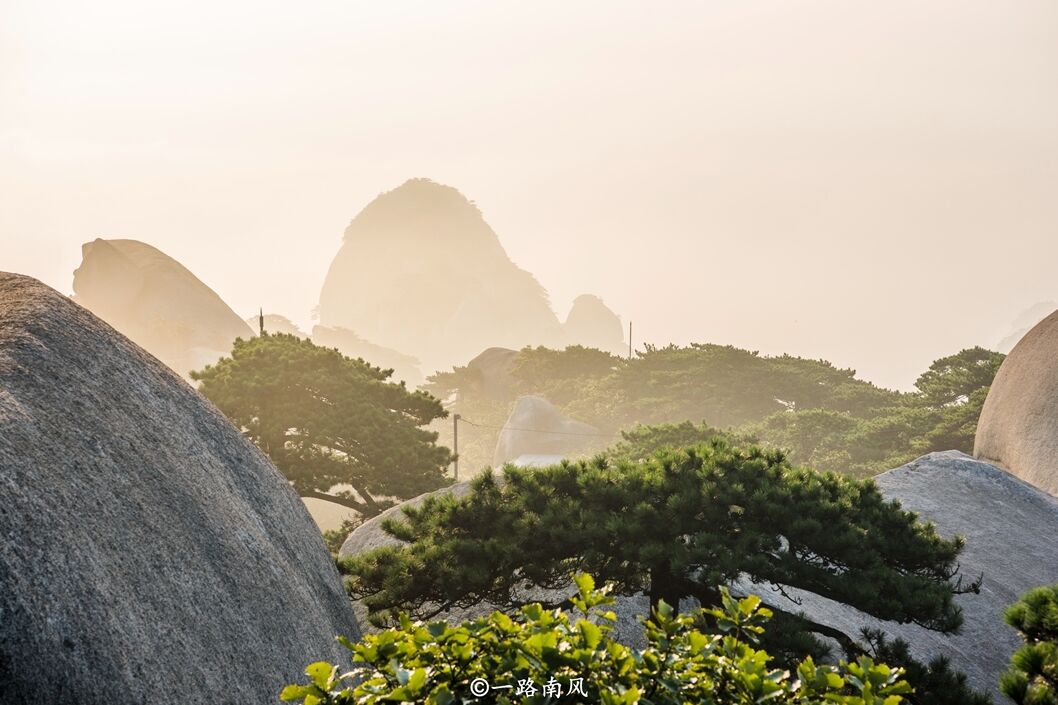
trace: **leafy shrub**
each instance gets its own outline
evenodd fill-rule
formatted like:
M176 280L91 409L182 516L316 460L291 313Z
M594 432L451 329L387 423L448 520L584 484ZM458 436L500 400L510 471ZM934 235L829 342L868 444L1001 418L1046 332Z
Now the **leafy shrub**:
M910 690L900 670L877 664L867 657L833 667L816 665L809 657L792 672L771 667L769 655L756 647L769 613L753 595L736 601L725 589L721 608L704 610L702 615L715 621L719 634L704 634L695 628L698 616L678 615L662 601L646 625L647 647L634 650L615 641L611 635L616 616L605 608L614 601L583 573L575 578L579 591L570 601L583 616L576 617L561 609L546 610L538 604L525 606L513 617L500 612L455 627L442 622L422 624L403 617L399 627L366 637L359 645L340 639L351 652L355 666L347 674L323 661L307 667L308 683L285 687L280 699L305 705L371 705L390 701L445 705L460 703L545 703L623 705L673 705L691 703L710 705L842 703L846 705L897 705Z
M1000 690L1019 705L1058 705L1058 585L1032 589L1005 612L1005 620L1020 633L1026 644L1017 650L1012 657L1010 669L1000 679Z

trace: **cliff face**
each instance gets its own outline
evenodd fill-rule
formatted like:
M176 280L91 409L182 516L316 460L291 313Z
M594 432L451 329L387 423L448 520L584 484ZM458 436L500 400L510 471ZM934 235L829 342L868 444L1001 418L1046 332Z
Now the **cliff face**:
M177 261L153 247L139 241L120 239L110 240L99 239L82 245L82 263L74 273L74 299L182 375L210 364L229 352L234 338L251 336L252 330L217 294Z
M498 238L475 205L455 189L418 178L380 196L361 211L347 228L342 246L330 268L321 292L319 311L321 326L347 328L371 342L420 358L426 371L463 363L487 347L500 346L518 349L528 344L562 345L562 331L545 292L532 275L516 266L505 253Z
M273 703L282 685L300 680L300 669L317 658L339 661L348 657L332 638L338 633L357 638L358 629L334 566L303 504L275 467L208 402L170 370L84 308L31 278L0 273L0 487L4 487L0 524L0 703Z

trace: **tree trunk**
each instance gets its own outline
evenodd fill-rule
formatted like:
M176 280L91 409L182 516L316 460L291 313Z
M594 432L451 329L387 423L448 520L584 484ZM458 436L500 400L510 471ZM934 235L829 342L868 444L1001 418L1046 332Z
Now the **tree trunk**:
M670 566L666 563L657 563L650 569L650 602L653 609L662 599L674 609L678 611L681 598L684 597L684 592L681 588L682 581L672 573Z
M367 512L369 508L367 504L359 502L354 499L324 493L313 490L303 491L299 493L302 498L313 498L323 500L356 510L365 516L368 516Z

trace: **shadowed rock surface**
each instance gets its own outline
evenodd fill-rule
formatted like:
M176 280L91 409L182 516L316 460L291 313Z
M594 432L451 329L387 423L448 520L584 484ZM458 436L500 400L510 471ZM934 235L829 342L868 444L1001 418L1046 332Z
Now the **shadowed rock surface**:
M880 627L892 636L904 638L921 661L939 655L950 657L953 666L966 674L972 687L998 695L997 681L1020 642L1015 632L1003 623L1003 610L1031 588L1058 582L1058 500L998 468L953 450L930 454L874 478L887 498L899 500L904 508L918 513L921 519L933 522L941 535L947 538L961 534L967 541L960 559L961 573L968 581L984 574L980 595L968 594L956 598L965 618L959 634L947 636L915 626L878 622L850 608L816 596L792 591L805 602L800 609L815 619L854 635L865 625ZM760 593L775 601L783 599L770 591Z
M532 396L523 396L518 399L499 436L493 459L493 466L497 467L525 455L549 455L570 456L585 452L600 445L605 439L599 436L599 430L592 426L569 418L544 398Z
M981 412L975 438L974 455L1008 470L1017 477L1053 495L1058 495L1058 310L1033 327L1018 343L1003 362L991 386Z
M211 289L177 261L153 247L135 240L121 239L98 239L82 245L82 263L74 273L74 300L84 306L183 376L214 362L231 351L233 341L239 337L249 337L253 330Z
M593 295L581 295L576 298L563 327L567 344L596 348L608 352L619 354L627 350L624 329L619 317L598 297Z
M349 328L373 343L414 355L422 361L424 370L447 369L468 359L490 345L519 349L527 344L560 345L563 333L545 292L532 275L514 265L495 234L475 205L455 189L424 179L414 179L376 198L357 215L345 232L343 244L332 264L320 293L320 325Z
M0 273L0 545L0 703L269 703L310 661L346 659L333 635L358 636L357 624L320 536L296 494L270 462L211 405L178 376L84 308L31 278Z

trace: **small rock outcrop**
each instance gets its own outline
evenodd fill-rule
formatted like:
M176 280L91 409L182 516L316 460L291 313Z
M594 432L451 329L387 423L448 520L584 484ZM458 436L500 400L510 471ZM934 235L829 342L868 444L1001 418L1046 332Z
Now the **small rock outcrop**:
M493 466L498 467L526 455L567 456L583 453L600 445L605 439L595 427L569 418L544 398L533 396L523 396L518 399L499 436L493 458Z
M787 609L804 611L812 618L855 636L863 626L874 626L909 642L913 655L923 661L935 656L950 657L953 668L966 674L971 687L998 695L997 681L1020 642L1016 632L1003 622L1003 610L1029 589L1058 582L1058 500L994 466L953 450L928 454L904 466L878 475L875 479L887 499L898 500L905 509L918 513L921 520L933 522L942 537L963 536L967 542L960 558L960 574L971 580L983 575L980 594L963 594L955 599L963 611L964 623L958 634L948 636L913 625L901 625L878 622L850 608L810 594L792 590L789 594L802 600L802 606L788 605Z
M491 401L507 401L511 399L514 382L511 372L515 360L518 356L518 351L499 347L490 347L475 357L467 364L467 368L472 372L475 388L468 390L474 397L482 397Z
M360 633L332 562L303 504L271 462L185 381L83 307L31 278L0 272L0 574L0 703L105 703L268 703L312 661L347 659L333 637Z
M581 295L576 298L563 327L567 344L594 348L616 354L625 352L627 344L624 338L624 330L620 318L595 295Z
M219 296L180 263L150 245L130 239L98 239L82 245L82 263L74 273L73 287L75 301L87 308L181 375L188 376L190 371L200 369L229 353L236 338L250 336L254 331Z
M1053 495L1058 495L1058 310L1032 328L1017 344L1003 362L991 386L980 415L975 438L974 455L1006 469L1019 478Z
M476 205L454 188L425 179L414 179L377 197L354 218L344 234L344 241L329 270L320 294L319 313L321 326L348 328L371 342L416 356L427 371L446 369L461 363L491 345L519 349L527 344L555 346L562 342L562 330L543 288L531 274L514 265Z

